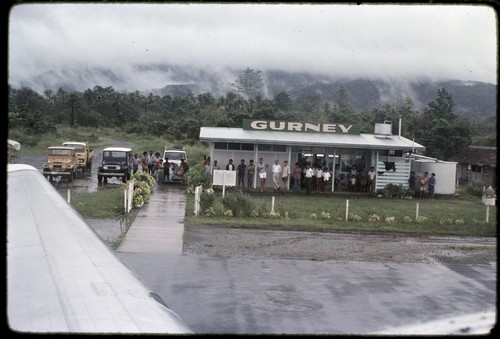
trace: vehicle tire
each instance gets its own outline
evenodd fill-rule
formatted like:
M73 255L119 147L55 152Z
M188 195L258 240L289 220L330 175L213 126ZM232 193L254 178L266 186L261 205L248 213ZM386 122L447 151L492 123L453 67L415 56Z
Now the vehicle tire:
M102 182L103 177L100 175L97 176L98 182L98 184L101 184Z
M125 173L124 174L122 177L122 182L125 183L127 182L127 179L128 175L129 174Z
M72 182L73 182L74 176L74 175L72 172L69 177L69 181Z

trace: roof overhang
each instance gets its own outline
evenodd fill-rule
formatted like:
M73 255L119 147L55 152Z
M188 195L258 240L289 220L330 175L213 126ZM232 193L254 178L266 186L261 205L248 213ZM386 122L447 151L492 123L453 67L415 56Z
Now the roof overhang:
M232 142L262 144L281 144L295 146L330 147L373 149L410 150L425 150L425 146L421 145L401 136L389 136L370 134L340 134L318 133L302 133L283 131L267 131L245 130L241 128L217 127L201 127L200 132L200 140L208 142Z

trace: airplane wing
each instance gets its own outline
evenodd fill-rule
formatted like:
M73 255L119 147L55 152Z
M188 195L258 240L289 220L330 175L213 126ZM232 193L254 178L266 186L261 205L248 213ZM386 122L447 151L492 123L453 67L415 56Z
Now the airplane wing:
M7 253L7 313L10 330L21 332L68 332L91 333L193 333L177 315L163 304L157 301L159 297L150 292L134 272L126 266L86 223L34 166L18 164L8 164Z

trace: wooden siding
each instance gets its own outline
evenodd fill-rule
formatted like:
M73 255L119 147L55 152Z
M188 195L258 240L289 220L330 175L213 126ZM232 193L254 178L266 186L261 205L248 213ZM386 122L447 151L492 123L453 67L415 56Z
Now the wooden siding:
M386 162L382 161L378 161L376 169L377 173L375 190L381 190L388 184L402 185L404 188L408 188L408 179L410 175L411 167L410 162L400 161L402 162L394 162L394 169L387 169Z

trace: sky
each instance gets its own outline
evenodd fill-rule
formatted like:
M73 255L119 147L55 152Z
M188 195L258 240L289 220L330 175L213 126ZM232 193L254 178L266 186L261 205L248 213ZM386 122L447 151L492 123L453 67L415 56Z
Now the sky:
M120 75L116 82L126 82L138 87L163 87L168 81L168 75L140 71L139 67L165 64L205 69L223 72L227 69L281 70L291 72L309 72L340 77L360 78L409 79L429 78L435 80L453 79L497 83L497 33L496 14L493 8L485 5L413 5L263 4L137 3L133 4L69 3L48 3L44 4L20 4L11 8L8 26L8 82L15 87L25 85L42 86L49 77L75 77L72 82L85 84L94 69L107 70Z

